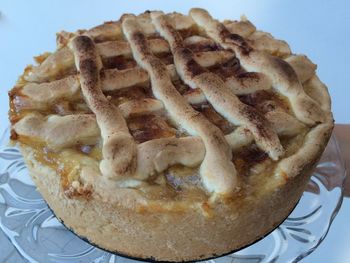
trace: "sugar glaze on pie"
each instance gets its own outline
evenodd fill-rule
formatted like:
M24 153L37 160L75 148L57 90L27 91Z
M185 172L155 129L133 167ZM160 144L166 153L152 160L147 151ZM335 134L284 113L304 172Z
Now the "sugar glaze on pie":
M282 221L293 208L300 197L313 169L324 149L333 128L333 120L327 87L317 78L315 65L306 56L293 54L286 42L274 39L270 34L258 30L244 17L239 21L217 21L204 9L194 8L187 15L149 11L139 15L125 14L117 21L108 22L94 28L71 33L63 31L57 34L57 51L36 57L37 65L27 67L15 86L9 93L12 130L11 139L20 146L32 176L42 194L57 216L76 233L105 249L138 258L174 261L203 259L227 253L247 245L270 231Z

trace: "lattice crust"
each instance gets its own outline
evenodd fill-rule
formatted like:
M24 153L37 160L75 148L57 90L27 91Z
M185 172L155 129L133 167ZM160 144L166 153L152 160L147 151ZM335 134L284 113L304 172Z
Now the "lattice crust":
M296 176L308 160L312 160L322 146L321 137L331 129L333 121L327 89L315 74L316 66L305 55L292 55L287 43L273 38L270 34L258 30L247 20L218 22L203 9L192 9L187 17L177 13L147 12L139 16L124 15L120 21L107 23L89 30L81 30L75 33L62 32L57 35L58 51L37 57L38 66L28 67L16 87L10 92L14 138L31 146L42 145L58 158L60 154L79 150L90 155L72 154L86 160L74 168L74 180L91 185L103 196L104 189L125 188L139 189L144 192L151 187L166 188L164 173L176 165L188 167L199 167L200 183L195 186L205 190L206 195L227 196L244 187L245 181L241 174L243 167L238 161L245 158L244 151L257 148L271 158L259 164L255 170L275 172L275 179L282 182L287 178ZM93 149L98 154L92 155Z
M293 69L288 63L269 54L258 50L254 50L243 38L236 34L233 34L226 29L224 25L211 17L207 11L200 9L192 9L190 13L191 16L199 26L203 27L206 33L226 49L230 49L233 50L243 66L248 70L254 70L265 74L270 77L273 87L281 93L289 98L291 105L295 114L299 119L307 124L312 125L316 123L324 121L324 115L317 103L305 93L298 77Z
M228 193L233 191L237 181L235 168L231 161L232 155L230 148L224 137L224 134L214 125L203 116L193 109L190 105L175 88L164 64L156 57L152 53L137 21L134 17L130 17L123 20L123 29L130 44L137 63L149 73L152 84L152 89L155 97L163 102L168 112L178 125L181 125L189 134L198 136L202 139L206 152L201 165L201 172L203 183L207 190L211 192ZM175 154L167 156L170 159L176 159L176 148L172 147L169 151ZM165 164L171 161L163 160Z

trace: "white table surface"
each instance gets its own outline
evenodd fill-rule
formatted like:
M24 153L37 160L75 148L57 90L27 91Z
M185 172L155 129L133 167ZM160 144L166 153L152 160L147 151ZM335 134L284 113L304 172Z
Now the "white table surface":
M207 9L217 18L239 18L241 14L245 14L259 29L270 32L277 38L286 40L290 45L294 53L300 53L307 54L314 63L318 64L318 74L321 79L329 88L331 95L336 123L350 123L350 65L350 2L346 0L330 1L323 0L313 1L292 0L284 1L277 0L261 1L238 0L224 1L220 0L210 1L184 1L137 0L127 1L87 1L73 0L50 1L0 0L0 85L1 89L0 102L0 116L7 114L8 106L8 99L6 94L26 65L32 63L32 56L55 49L55 33L61 30L72 31L81 28L88 28L105 21L118 19L122 13L140 13L147 9L151 10L176 11L187 13L191 7L203 7ZM350 200L346 197L340 212L336 218L325 240L316 251L301 262L328 262L343 263L350 262ZM19 257L13 252L11 255L0 254L0 262L21 262ZM0 246L9 246L8 241L0 234ZM1 123L1 128L7 124Z

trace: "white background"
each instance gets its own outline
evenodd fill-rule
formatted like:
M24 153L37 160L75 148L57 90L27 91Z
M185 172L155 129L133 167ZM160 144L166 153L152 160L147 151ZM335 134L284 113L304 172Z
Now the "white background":
M179 11L185 13L192 7L203 7L209 10L214 17L221 19L229 18L237 19L244 13L258 28L271 33L277 38L286 40L290 45L294 53L300 53L307 54L312 61L318 65L318 74L321 79L329 88L333 103L333 109L337 123L350 123L350 51L350 2L346 0L333 1L329 0L307 1L298 0L288 1L273 0L267 1L251 1L247 0L237 1L164 1L146 0L120 1L42 1L20 1L0 0L0 89L0 116L7 114L8 104L6 93L12 86L27 64L32 63L32 57L46 51L53 51L55 47L55 33L61 30L72 31L81 28L89 28L105 21L118 19L120 15L127 12L132 13L139 13L148 9L152 10L157 9L165 11ZM350 262L350 229L348 220L350 219L350 202L348 198L329 233L326 239L314 253L302 261L304 262Z

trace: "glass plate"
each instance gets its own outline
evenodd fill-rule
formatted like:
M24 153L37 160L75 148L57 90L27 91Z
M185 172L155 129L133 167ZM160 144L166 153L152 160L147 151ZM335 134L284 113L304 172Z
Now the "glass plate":
M8 131L6 131L0 139L0 226L2 230L13 245L13 249L26 261L33 262L106 262L110 263L117 262L130 263L135 260L127 259L101 250L80 239L64 227L54 216L36 189L29 176L22 157L18 150L7 146ZM216 263L232 262L239 263L286 262L297 262L315 250L325 237L333 220L342 204L342 188L345 175L345 169L341 158L336 139L333 135L299 203L291 214L278 228L261 240L244 249L226 256L210 260L207 262Z

